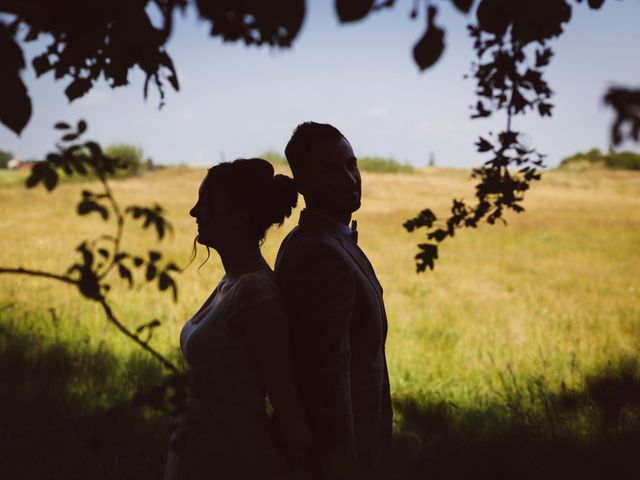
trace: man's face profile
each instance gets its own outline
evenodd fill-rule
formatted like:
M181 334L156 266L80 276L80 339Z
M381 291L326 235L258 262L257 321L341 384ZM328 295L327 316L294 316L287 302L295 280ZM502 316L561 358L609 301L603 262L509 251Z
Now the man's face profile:
M307 206L320 212L340 214L350 214L359 209L361 201L361 178L356 159L351 146L347 140L342 138L321 142L312 150L300 182L300 191L303 195Z

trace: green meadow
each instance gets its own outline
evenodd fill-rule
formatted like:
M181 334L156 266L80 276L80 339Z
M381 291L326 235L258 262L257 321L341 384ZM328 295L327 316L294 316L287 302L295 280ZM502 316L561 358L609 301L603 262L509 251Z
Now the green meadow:
M407 173L363 173L363 206L357 214L361 246L368 255L382 284L389 323L387 354L395 406L396 466L400 478L469 478L484 474L499 478L603 478L625 478L640 443L640 173L597 169L583 171L559 170L547 172L526 196L524 213L507 215L507 223L462 231L441 244L435 270L416 275L413 257L425 235L405 232L401 223L427 206L444 219L453 198L471 198L474 190L468 170L429 168ZM52 280L0 274L0 442L4 450L0 463L1 478L159 478L163 468L169 422L167 409L132 405L133 392L159 383L163 374L161 367L107 322L98 306L80 296L74 288ZM96 183L68 182L50 193L41 188L28 190L4 173L0 178L0 266L33 268L62 274L76 259L75 245L86 239L113 232L113 224L104 222L95 214L79 217L74 210L83 189L99 189ZM162 353L179 362L178 335L183 324L204 301L223 273L215 251L200 270L207 253L201 247L193 264L178 276L178 302L140 278L131 290L124 281L114 281L109 296L117 315L130 329L156 318L162 322L150 343ZM177 167L110 182L120 204L163 205L175 231L158 245L152 233L131 222L125 229L123 248L138 254L154 248L182 267L188 262L196 229L189 213L205 170ZM298 211L281 228L270 231L262 250L272 265L281 239L297 223Z

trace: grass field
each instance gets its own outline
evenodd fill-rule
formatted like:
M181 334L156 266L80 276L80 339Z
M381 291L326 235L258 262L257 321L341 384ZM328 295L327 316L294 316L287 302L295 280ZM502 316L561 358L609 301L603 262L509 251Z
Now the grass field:
M387 349L396 414L397 469L417 478L468 478L486 473L498 478L601 478L600 473L623 479L640 443L640 300L640 173L596 170L582 172L552 171L527 196L524 214L507 216L509 226L484 226L443 242L435 271L416 276L412 258L423 235L406 233L401 226L406 219L427 206L444 217L453 197L472 197L473 184L465 170L432 168L409 174L363 174L363 207L357 214L361 245L376 269L382 284L390 326ZM98 307L81 298L73 288L48 280L0 275L0 442L6 455L0 462L0 473L26 467L24 478L159 478L165 460L167 420L162 412L126 407L132 391L160 380L161 370L104 320ZM8 184L0 176L0 266L22 266L62 273L75 259L75 244L113 229L95 217L77 217L74 212L81 190L96 184L66 183L52 193ZM163 204L176 233L157 247L151 234L132 224L127 227L124 247L136 253L155 247L181 266L187 262L195 233L194 222L187 214L205 170L174 168L112 183L120 203ZM132 328L155 317L162 321L152 343L161 351L178 360L178 335L183 323L200 306L223 272L215 254L197 273L197 261L179 277L179 302L141 282L130 291L123 282L115 284L111 296L117 315ZM263 252L272 264L280 240L297 220L297 212L281 229L270 231ZM36 455L44 460L37 466L27 460Z

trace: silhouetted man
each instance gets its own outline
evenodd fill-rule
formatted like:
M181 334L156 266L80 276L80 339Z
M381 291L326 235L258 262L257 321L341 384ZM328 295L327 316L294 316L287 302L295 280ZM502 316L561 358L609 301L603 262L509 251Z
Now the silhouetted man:
M356 159L348 140L332 125L306 122L296 128L285 150L298 190L304 196L306 208L302 211L298 225L284 240L278 253L275 270L284 295L293 346L296 381L308 418L311 432L313 467L321 478L383 478L387 476L390 452L392 415L388 375L384 348L387 332L387 323L381 288L371 264L356 243L356 232L349 227L352 213L361 206L361 179Z

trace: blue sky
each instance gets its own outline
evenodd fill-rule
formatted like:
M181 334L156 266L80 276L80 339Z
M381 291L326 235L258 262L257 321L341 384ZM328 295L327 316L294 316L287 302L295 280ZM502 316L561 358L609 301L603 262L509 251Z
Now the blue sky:
M379 12L364 21L348 25L338 24L332 1L308 0L305 23L291 50L279 50L226 44L208 36L208 24L197 21L193 12L179 18L168 48L178 70L182 91L167 90L166 107L159 112L157 95L153 90L146 103L142 94L144 76L139 70L130 73L130 86L112 90L102 81L85 97L69 105L63 92L69 80L56 82L50 73L37 80L30 65L23 73L35 107L31 121L20 137L0 125L0 148L23 158L38 158L52 149L58 135L51 127L57 120L76 121L82 117L90 123L89 136L105 144L123 142L137 144L156 162L210 165L223 159L256 156L267 150L282 151L294 127L305 119L333 123L348 137L357 156L374 155L388 156L420 166L425 165L432 151L437 165L467 167L480 164L485 158L474 151L477 135L502 128L505 119L469 120L469 105L474 103L474 81L464 79L474 54L464 26L472 19L443 4L438 20L447 27L446 52L434 67L421 74L411 58L411 49L423 31L423 18L412 22L408 17L412 2L400 0L394 9ZM554 117L542 119L534 115L516 120L514 128L528 132L531 144L547 155L551 166L567 155L596 146L607 149L612 115L601 103L602 95L610 84L640 86L640 63L636 54L640 39L640 0L608 0L600 11L590 11L586 5L574 5L572 19L562 37L552 45L557 53L546 75L555 94ZM29 44L26 51L29 59L40 50Z

